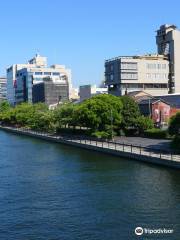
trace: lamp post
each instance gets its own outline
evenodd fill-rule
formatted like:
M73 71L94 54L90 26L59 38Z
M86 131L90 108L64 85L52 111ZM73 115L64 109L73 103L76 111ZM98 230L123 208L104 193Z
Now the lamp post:
M110 113L111 127L111 137L113 141L113 120L112 109L111 108Z

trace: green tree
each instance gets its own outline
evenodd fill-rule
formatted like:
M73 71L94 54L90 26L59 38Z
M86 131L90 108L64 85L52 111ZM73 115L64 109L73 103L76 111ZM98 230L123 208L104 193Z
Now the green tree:
M78 106L71 103L67 103L69 104L64 104L57 107L54 111L54 117L57 127L60 128L63 126L67 127L69 125L74 126L78 125L75 116L75 112Z
M121 125L123 129L136 128L138 127L138 120L141 115L140 112L138 104L130 97L125 95L125 96L120 97L121 100L123 104L122 115L122 123Z
M120 125L122 120L121 113L122 109L122 105L121 100L117 97L111 95L101 94L102 95L98 95L86 100L80 104L76 112L75 117L79 125L82 126L90 128L93 130L105 131L111 127L111 123L113 128L119 128Z
M54 115L52 111L48 109L47 105L46 105L42 103L38 103L33 105L32 115L30 115L27 121L27 125L32 129L40 131L54 131L55 126L54 125L55 120L54 119Z
M10 104L6 101L1 101L0 104L0 112L3 112L9 110L11 108Z
M0 112L0 120L2 123L3 124L15 124L16 122L15 112L14 108L10 108L2 112Z
M137 125L139 132L139 133L143 133L145 130L152 129L154 126L153 120L151 118L143 116L144 115L142 115L138 117L137 120Z
M18 105L15 108L15 113L16 123L20 125L21 126L28 126L28 124L29 120L33 118L34 112L34 108L32 104L28 103L22 103Z

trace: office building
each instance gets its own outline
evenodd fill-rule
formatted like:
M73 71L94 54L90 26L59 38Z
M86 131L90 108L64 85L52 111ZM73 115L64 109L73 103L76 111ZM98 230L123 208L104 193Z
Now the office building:
M7 100L7 81L5 77L0 77L0 101Z
M54 104L59 101L63 102L69 100L69 91L71 84L71 70L67 69L62 65L53 65L49 67L47 65L47 58L37 55L30 60L29 60L27 64L14 64L7 69L7 97L9 102L13 105L23 102L28 102L33 103L40 102L44 102L48 104Z
M157 33L156 39L157 47L157 54L150 54L139 56L133 56L125 57L127 56L118 57L111 59L105 61L105 81L108 88L108 92L115 95L120 96L132 91L145 91L152 95L159 95L177 92L180 92L180 32L175 25L165 25L161 26Z
M164 55L146 55L142 56L135 56L127 57L123 56L108 60L105 63L105 80L108 87L108 93L113 95L120 96L126 94L127 92L134 91L144 90L148 93L153 95L157 95L162 93L164 94L168 93L168 81L169 67L169 63L167 59Z

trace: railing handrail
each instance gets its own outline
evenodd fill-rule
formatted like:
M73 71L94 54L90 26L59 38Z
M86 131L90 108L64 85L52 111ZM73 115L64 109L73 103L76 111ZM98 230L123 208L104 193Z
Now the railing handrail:
M58 135L54 133L49 133L41 131L33 130L29 128L23 127L20 128L16 127L6 126L2 126L2 128L13 129L24 132L34 133L34 134L47 136L52 137L60 138L67 141L75 141L80 140L80 143L82 143L88 145L93 145L93 140L96 144L97 147L100 142L103 149L105 145L104 144L106 143L109 149L110 144L113 144L114 146L114 150L117 150L117 146L122 146L123 148L123 152L127 152L129 151L125 151L125 147L130 147L130 152L132 153L136 153L142 155L146 155L141 153L144 151L149 153L149 156L151 156L151 154L159 154L159 158L163 158L162 157L163 154L170 155L172 161L173 160L174 161L173 157L174 158L180 160L180 155L175 152L167 150L159 149L154 149L147 147L146 147L139 145L128 144L123 142L124 143L121 143L117 141L108 140L93 138L95 137L89 137L78 135L74 135L66 134ZM134 148L138 148L139 149L139 153L135 152L134 149ZM84 139L84 143L83 142Z

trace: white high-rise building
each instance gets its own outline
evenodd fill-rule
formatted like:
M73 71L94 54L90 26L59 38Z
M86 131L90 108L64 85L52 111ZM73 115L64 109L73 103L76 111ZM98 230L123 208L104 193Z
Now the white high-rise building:
M41 56L37 54L35 57L29 60L27 64L13 64L11 67L7 68L7 98L9 102L13 105L23 102L28 101L26 102L34 103L39 101L44 102L49 102L49 100L45 99L47 95L49 99L52 96L51 100L54 104L59 101L65 101L69 100L69 95L71 84L71 69L66 69L64 65L53 65L49 67L47 65L47 58ZM46 92L49 90L51 93Z

